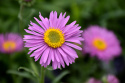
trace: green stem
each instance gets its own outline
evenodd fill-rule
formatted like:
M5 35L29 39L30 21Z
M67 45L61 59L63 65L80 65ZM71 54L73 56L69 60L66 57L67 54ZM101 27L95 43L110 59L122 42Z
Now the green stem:
M22 17L24 5L22 4L20 4L20 9L19 14L18 18L19 16L19 25L18 32L22 33L23 23L23 15Z
M10 55L8 56L9 58L9 69L13 69L13 63L12 56L14 55ZM15 75L11 74L13 81L13 83L16 83L16 79Z
M45 68L43 67L41 67L41 74L40 83L44 83L45 72Z
M31 59L28 55L27 57L28 61L29 61L30 65L33 70L37 75L38 77L38 69L33 60L32 61L32 57Z

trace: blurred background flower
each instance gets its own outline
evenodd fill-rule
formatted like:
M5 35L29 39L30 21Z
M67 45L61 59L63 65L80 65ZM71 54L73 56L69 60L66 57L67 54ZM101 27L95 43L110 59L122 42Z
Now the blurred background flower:
M113 75L108 75L107 77L108 83L119 83L119 80Z
M83 38L85 39L83 47L83 52L85 53L89 53L93 58L93 56L97 56L100 60L106 61L106 62L114 58L115 57L120 55L121 53L121 48L120 43L116 36L115 35L112 31L109 31L106 29L96 25L94 25L89 27L85 30L84 30L83 34Z
M21 36L21 35L14 33L9 33L5 34L0 34L0 45L1 43L0 48L0 52L5 53L10 53L8 54L20 51L23 49L23 40Z
M102 83L119 83L119 80L117 79L118 78L113 75L109 74L109 75L103 77L102 81L104 82Z
M90 78L86 83L100 83L102 82L94 78Z

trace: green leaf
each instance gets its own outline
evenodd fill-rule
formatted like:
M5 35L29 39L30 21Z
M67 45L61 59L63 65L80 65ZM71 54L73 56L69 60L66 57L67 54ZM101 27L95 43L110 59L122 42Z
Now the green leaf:
M33 76L38 77L36 73L33 71L27 68L23 67L19 67L18 70L18 72L21 68L22 69L32 74Z
M69 71L66 71L62 72L59 76L54 79L52 83L58 83L62 78L68 74L69 74Z
M14 70L8 70L7 73L9 74L13 74L23 77L28 78L34 80L35 80L34 77L32 77L29 73L25 72L21 72Z
M31 58L27 58L30 60L30 64L32 69L37 76L38 76L38 71L37 67L34 62Z
M45 69L52 71L53 70L52 66L49 66Z

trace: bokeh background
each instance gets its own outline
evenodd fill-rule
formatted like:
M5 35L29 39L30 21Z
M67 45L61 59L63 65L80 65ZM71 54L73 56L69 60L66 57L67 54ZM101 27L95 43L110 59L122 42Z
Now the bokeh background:
M75 20L76 20L78 25L79 24L82 28L80 29L83 30L87 28L88 26L93 25L98 25L106 28L113 31L121 42L122 52L121 56L117 57L112 60L111 60L109 64L105 64L96 58L90 58L89 55L85 57L81 51L77 51L79 58L72 64L64 69L59 70L61 69L54 70L54 71L50 69L51 71L47 70L46 73L46 83L83 83L91 77L93 77L97 79L101 79L104 75L111 74L113 74L117 76L117 77L120 81L120 83L125 83L125 62L124 64L125 58L125 0L0 0L0 33L7 33L9 32L20 33L22 36L27 33L23 30L28 28L28 24L30 24L31 19L34 23L35 21L32 17L37 17L38 19L39 13L40 11L43 17L49 17L49 13L52 11L57 11L59 15L60 12L66 13L64 12L68 13L65 15L70 15L70 19L68 23L70 23ZM22 52L18 52L10 55L11 54L6 54L0 53L0 83L37 83L35 82L34 81L35 77L31 75L32 74L23 70L18 70L19 67L26 67L30 69L32 69L34 65L38 67L39 70L40 68L39 61L35 62L33 58L29 58L28 52L28 48L24 48ZM23 12L21 14L21 18L19 12ZM21 21L18 20L21 19ZM21 26L22 28L19 27Z

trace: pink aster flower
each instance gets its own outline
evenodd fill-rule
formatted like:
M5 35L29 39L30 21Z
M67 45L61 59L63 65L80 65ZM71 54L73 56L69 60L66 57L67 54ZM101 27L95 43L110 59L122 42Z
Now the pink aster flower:
M84 48L84 53L88 53L92 56L97 56L99 59L107 61L111 60L113 57L118 56L120 55L121 51L121 49L119 41L115 35L112 31L108 31L107 29L99 27L100 26L90 26L88 29L84 30L83 35L82 35L85 40L84 43L83 50Z
M113 75L108 75L107 78L108 83L119 83L119 80Z
M53 69L59 68L62 67L60 66L65 67L65 62L66 64L66 65L73 64L71 63L75 61L75 58L78 58L77 54L73 48L80 50L82 50L82 48L72 43L76 43L81 44L81 42L79 41L83 40L83 38L79 36L81 36L82 31L78 30L81 28L77 23L75 26L76 21L75 21L70 24L66 25L70 17L71 16L68 16L65 18L66 13L65 12L62 16L62 12L57 18L57 14L56 10L54 13L53 10L50 14L50 17L48 18L50 19L42 17L40 12L39 16L40 20L34 17L34 18L38 23L38 24L31 22L28 28L30 30L24 30L28 33L32 35L24 35L24 41L26 41L25 46L26 47L28 47L30 51L29 52L28 54L33 53L29 56L34 58L36 62L39 58L40 60L40 64L45 67L51 63L52 60L52 65Z
M109 74L108 76L104 76L102 81L105 83L119 83L119 80L117 79L118 78L113 75Z
M96 78L91 78L85 83L101 83L101 81L94 79Z
M18 34L13 33L9 33L7 34L3 35L5 34L0 34L0 45L1 43L0 48L0 52L5 53L11 53L15 52L20 51L23 49L23 41L22 37Z

